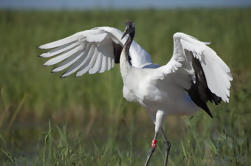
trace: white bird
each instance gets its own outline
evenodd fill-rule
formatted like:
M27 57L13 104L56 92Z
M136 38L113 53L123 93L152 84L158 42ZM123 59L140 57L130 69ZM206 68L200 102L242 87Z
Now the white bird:
M49 66L58 64L51 72L59 72L65 70L61 77L66 77L74 73L78 76L81 76L87 72L90 74L101 73L112 68L115 63L120 63L120 69L123 82L123 97L129 101L135 101L145 107L153 121L155 125L155 132L152 143L145 165L149 165L148 164L156 146L158 133L162 134L166 144L166 152L164 165L167 165L169 151L171 145L166 136L162 128L163 119L168 115L190 115L195 113L201 108L212 117L212 115L207 105L208 101L218 104L221 100L225 102L229 102L230 90L232 76L229 68L217 55L215 51L208 46L209 43L202 42L191 36L180 32L173 34L174 46L173 56L165 66L160 66L152 63L150 55L133 40L135 32L135 26L132 21L127 22L124 34L119 30L111 27L98 27L80 32L66 38L40 46L41 49L52 49L46 53L40 55L41 57L50 58L44 65ZM127 35L127 40L123 39Z

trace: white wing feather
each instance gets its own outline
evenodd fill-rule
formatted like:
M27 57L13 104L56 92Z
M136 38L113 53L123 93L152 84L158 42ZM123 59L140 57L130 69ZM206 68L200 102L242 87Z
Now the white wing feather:
M49 43L40 46L39 48L44 49L52 49L45 53L39 55L44 58L52 58L43 64L46 66L50 66L58 64L51 72L59 72L63 70L66 70L62 77L68 76L76 72L76 76L81 76L87 72L90 74L101 73L114 67L115 59L114 57L113 42L123 46L126 39L121 40L122 34L120 30L110 27L97 27L92 29L76 33L68 37ZM131 62L134 67L142 68L147 65L152 64L152 62L149 54L134 41L133 42L130 51L132 62Z
M217 56L216 52L206 45L209 43L202 42L191 36L183 33L178 32L174 34L173 38L174 40L174 50L173 55L170 61L165 65L157 69L159 73L157 76L159 79L163 79L165 77L170 73L176 72L179 69L183 69L187 71L187 73L194 77L194 71L192 68L192 63L190 58L185 54L185 50L190 51L194 54L192 54L195 58L199 59L205 75L208 87L212 93L216 94L217 96L221 97L224 102L229 102L230 91L229 90L231 85L229 81L232 81L232 76L229 68L223 61L220 57ZM183 81L190 81L184 78ZM177 74L177 78L182 75Z

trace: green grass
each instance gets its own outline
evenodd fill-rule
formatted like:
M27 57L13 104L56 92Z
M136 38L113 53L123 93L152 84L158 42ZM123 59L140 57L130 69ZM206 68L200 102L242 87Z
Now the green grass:
M152 55L153 61L162 65L166 63L172 54L172 36L174 32L180 31L190 34L204 41L212 41L211 46L230 67L232 71L234 79L232 83L230 104L210 105L215 119L211 119L202 111L191 117L168 117L165 123L165 130L172 144L169 160L169 165L174 166L179 165L200 166L245 165L251 165L251 148L250 144L251 130L250 124L251 118L251 68L250 64L251 58L251 9L206 9L200 10L194 9L192 10L167 10L113 11L75 11L56 12L48 11L41 12L29 11L0 11L0 135L0 165L123 165L143 165L149 147L154 133L154 128L144 109L136 103L129 103L122 98L122 82L118 66L108 72L102 74L88 75L78 78L71 77L64 79L59 78L59 74L49 74L50 69L41 66L46 60L36 57L43 52L38 49L39 45L65 37L76 32L98 26L112 26L124 30L124 23L129 19L134 21L136 25L136 41ZM164 143L160 140L150 165L163 165Z

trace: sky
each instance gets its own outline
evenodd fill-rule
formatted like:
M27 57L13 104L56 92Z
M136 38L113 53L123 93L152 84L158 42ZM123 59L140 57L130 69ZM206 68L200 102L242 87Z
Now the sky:
M125 8L123 9L153 8L180 8L203 7L251 7L251 0L0 0L0 8L5 9L118 9Z

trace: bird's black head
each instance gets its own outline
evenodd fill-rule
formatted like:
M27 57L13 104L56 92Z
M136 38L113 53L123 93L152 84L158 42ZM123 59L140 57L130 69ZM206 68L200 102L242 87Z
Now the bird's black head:
M124 33L121 39L123 39L127 33L128 34L129 34L132 39L134 38L135 32L135 25L132 21L128 21L127 23L126 21L126 25Z

